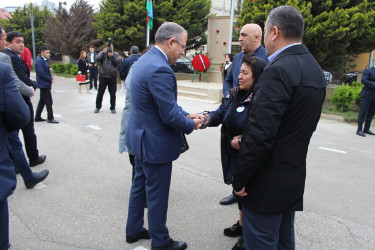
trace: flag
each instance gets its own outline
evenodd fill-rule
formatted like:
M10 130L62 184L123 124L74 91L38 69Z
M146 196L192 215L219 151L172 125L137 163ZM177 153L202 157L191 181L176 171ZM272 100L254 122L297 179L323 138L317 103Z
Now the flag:
M153 28L153 15L152 0L146 0L147 2L146 8L148 13L147 16L147 22L151 31Z

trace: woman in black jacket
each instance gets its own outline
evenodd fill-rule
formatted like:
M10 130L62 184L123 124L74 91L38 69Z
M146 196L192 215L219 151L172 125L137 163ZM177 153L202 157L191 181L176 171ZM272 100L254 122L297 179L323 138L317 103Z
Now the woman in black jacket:
M87 94L91 94L91 92L89 90L89 85L88 87L89 79L89 71L88 64L87 55L86 51L82 50L80 53L80 57L78 61L78 74L86 76L85 77L85 81L79 82L79 87L78 94L82 94L81 87L82 89L82 85L86 85L86 92Z
M217 110L212 112L205 113L205 121L201 128L209 126L212 127L218 126L222 123L221 134L221 156L223 172L224 182L229 185L233 183L233 174L237 164L237 160L239 153L242 133L246 124L246 119L249 109L251 109L251 101L258 79L267 63L262 59L251 54L244 54L239 76L239 86L232 89L228 102L221 104ZM224 235L231 237L241 236L233 249L237 250L245 249L242 236L242 204L241 199L238 200L239 214L239 221L231 227L224 229Z

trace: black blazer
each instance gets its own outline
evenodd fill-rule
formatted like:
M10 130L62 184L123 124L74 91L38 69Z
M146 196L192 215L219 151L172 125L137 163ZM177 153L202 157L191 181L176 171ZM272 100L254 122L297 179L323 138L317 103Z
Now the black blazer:
M306 173L306 157L311 136L315 130L320 117L322 105L325 97L326 83L322 70L316 61L304 45L295 45L284 50L266 67L259 80L253 99L241 145L238 166L235 170L233 188L238 191L245 187L248 195L242 200L245 207L262 214L281 213L279 212L303 210L303 197Z
M2 52L10 56L12 62L13 68L19 79L29 86L32 86L35 90L37 87L37 86L36 82L30 79L30 71L26 64L19 55L15 54L12 50L8 49L6 49Z

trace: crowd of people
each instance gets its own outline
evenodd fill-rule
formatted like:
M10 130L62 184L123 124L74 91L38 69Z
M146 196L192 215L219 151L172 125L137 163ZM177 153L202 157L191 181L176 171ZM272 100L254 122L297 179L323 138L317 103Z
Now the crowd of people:
M294 221L295 211L302 211L306 172L306 159L309 143L319 120L326 92L326 82L321 68L302 42L304 31L304 18L298 10L289 6L279 6L269 13L264 28L264 48L262 44L262 27L254 23L244 25L241 29L239 39L242 52L234 56L227 54L223 70L223 101L217 110L193 114L187 112L177 104L177 80L169 64L174 64L185 52L189 33L180 25L167 21L159 27L155 35L155 45L148 46L141 54L135 45L130 48L128 59L124 52L116 53L111 42L98 53L91 44L88 52L82 50L78 62L79 73L85 77L78 84L78 94L82 93L81 85L85 85L87 94L94 87L97 91L94 113L98 113L102 107L103 96L107 87L110 97L110 113L116 114L117 77L121 78L121 92L126 92L119 139L119 153L127 152L133 169L126 228L126 242L130 244L143 239L151 239L151 250L187 249L187 242L172 240L167 225L167 214L173 161L177 159L183 151L181 147L184 134L189 134L198 129L204 129L221 125L221 159L224 182L233 187L232 193L219 202L223 205L238 203L239 215L237 222L223 231L227 237L239 237L233 250L252 249L295 249L294 232ZM14 31L6 33L0 26L0 149L0 230L0 250L9 248L9 221L7 199L13 192L16 184L15 171L19 171L27 188L32 188L48 176L48 169L35 174L29 168L44 163L46 155L39 155L34 127L34 122L60 123L53 116L51 87L55 80L49 69L50 49L43 45L35 64L36 82L30 79L30 69L20 56L25 50L22 33ZM366 95L374 89L375 72L373 67L364 73L365 90L358 122L358 135L373 134L370 130L374 100ZM38 87L40 91L40 98L35 114L30 99ZM23 150L19 135L19 129L23 132L27 158ZM144 207L148 208L148 230L144 226ZM41 116L45 105L47 112L47 120ZM99 86L96 80L99 72Z

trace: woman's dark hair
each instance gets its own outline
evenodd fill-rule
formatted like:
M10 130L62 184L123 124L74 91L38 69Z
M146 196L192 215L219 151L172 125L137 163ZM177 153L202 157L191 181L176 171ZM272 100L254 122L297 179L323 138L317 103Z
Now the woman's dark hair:
M226 56L228 56L231 62L233 61L233 55L231 53L227 53Z

